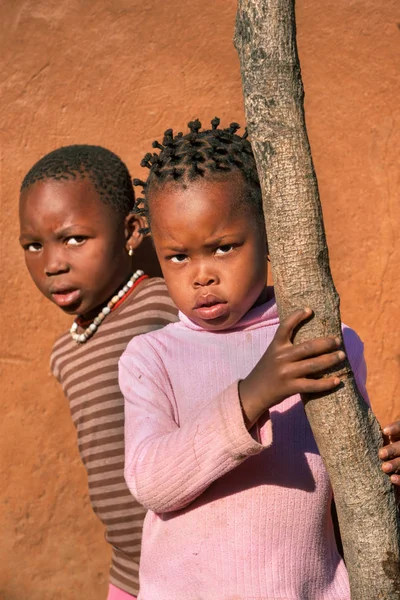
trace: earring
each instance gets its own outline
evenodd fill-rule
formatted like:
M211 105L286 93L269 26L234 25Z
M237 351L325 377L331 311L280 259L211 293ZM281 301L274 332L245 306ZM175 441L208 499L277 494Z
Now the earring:
M128 251L128 254L130 257L133 256L134 252L132 248L130 247Z

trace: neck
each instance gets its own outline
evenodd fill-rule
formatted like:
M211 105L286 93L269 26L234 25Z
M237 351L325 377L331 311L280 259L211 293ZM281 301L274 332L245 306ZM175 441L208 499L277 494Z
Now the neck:
M80 324L88 322L93 320L99 313L121 289L127 282L130 278L134 272L134 270L130 270L132 271L127 272L113 291L110 295L97 305L89 311L84 314L77 315Z
M256 301L249 310L267 302L267 301L271 299L271 293L272 288L269 288L265 285L259 296Z

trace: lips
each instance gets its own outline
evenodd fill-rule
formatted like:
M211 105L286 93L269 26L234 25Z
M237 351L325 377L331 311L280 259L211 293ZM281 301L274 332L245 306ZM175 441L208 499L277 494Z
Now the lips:
M210 320L225 316L229 313L227 302L212 294L208 294L198 298L193 308L196 314L200 316L203 320Z
M61 307L67 307L76 304L80 300L81 294L80 290L75 288L69 287L62 287L50 290L51 297L56 304Z

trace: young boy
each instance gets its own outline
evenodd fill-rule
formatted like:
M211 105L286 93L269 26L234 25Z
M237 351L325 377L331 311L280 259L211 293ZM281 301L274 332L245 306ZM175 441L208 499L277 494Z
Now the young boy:
M88 475L89 493L93 509L105 526L107 542L112 546L109 600L135 597L138 593L138 571L144 510L132 497L124 481L124 403L118 384L117 362L128 342L136 335L154 330L176 320L177 310L169 297L163 279L150 279L140 270L134 271L132 256L142 241L143 219L132 212L134 205L134 194L130 175L124 163L110 151L97 146L75 145L58 149L45 156L34 165L23 180L20 198L20 239L29 273L42 294L68 314L78 315L69 331L55 343L51 359L52 371L59 381L70 404L71 414L76 427L80 454Z

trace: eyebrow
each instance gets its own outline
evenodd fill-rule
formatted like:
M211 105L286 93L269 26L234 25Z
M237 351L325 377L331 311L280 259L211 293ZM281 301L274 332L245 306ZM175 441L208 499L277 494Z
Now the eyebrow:
M83 235L94 232L89 227L85 225L75 224L74 225L68 226L59 230L54 231L54 235L58 238L67 237L70 235ZM84 231L81 233L76 233L77 228L78 229L82 229Z
M226 239L234 236L236 234L228 234L215 238L211 241L207 243L204 244L204 246L208 248L211 247L222 245L221 242L225 241Z
M162 247L162 251L166 252L167 251L176 252L174 253L183 254L185 253L189 250L187 248L183 247L179 247L167 246L167 245Z
M228 243L225 241L230 238L234 237L235 233L230 233L213 239L206 243L202 245L207 248L212 248L216 246L223 245L222 242ZM188 248L184 247L181 247L166 245L161 248L163 252L168 251L177 253L184 254L188 252Z
M35 240L39 237L34 234L28 231L29 232L22 232L19 237L19 241L21 244L21 242L26 240L27 241Z
M77 225L72 225L53 232L54 236L58 239L72 235L88 235L93 232L91 229L84 225L75 224ZM36 235L35 233L28 232L24 232L20 235L19 240L21 242L27 239L27 241L32 240L40 239L40 235ZM84 231L77 233L76 230L78 228Z

